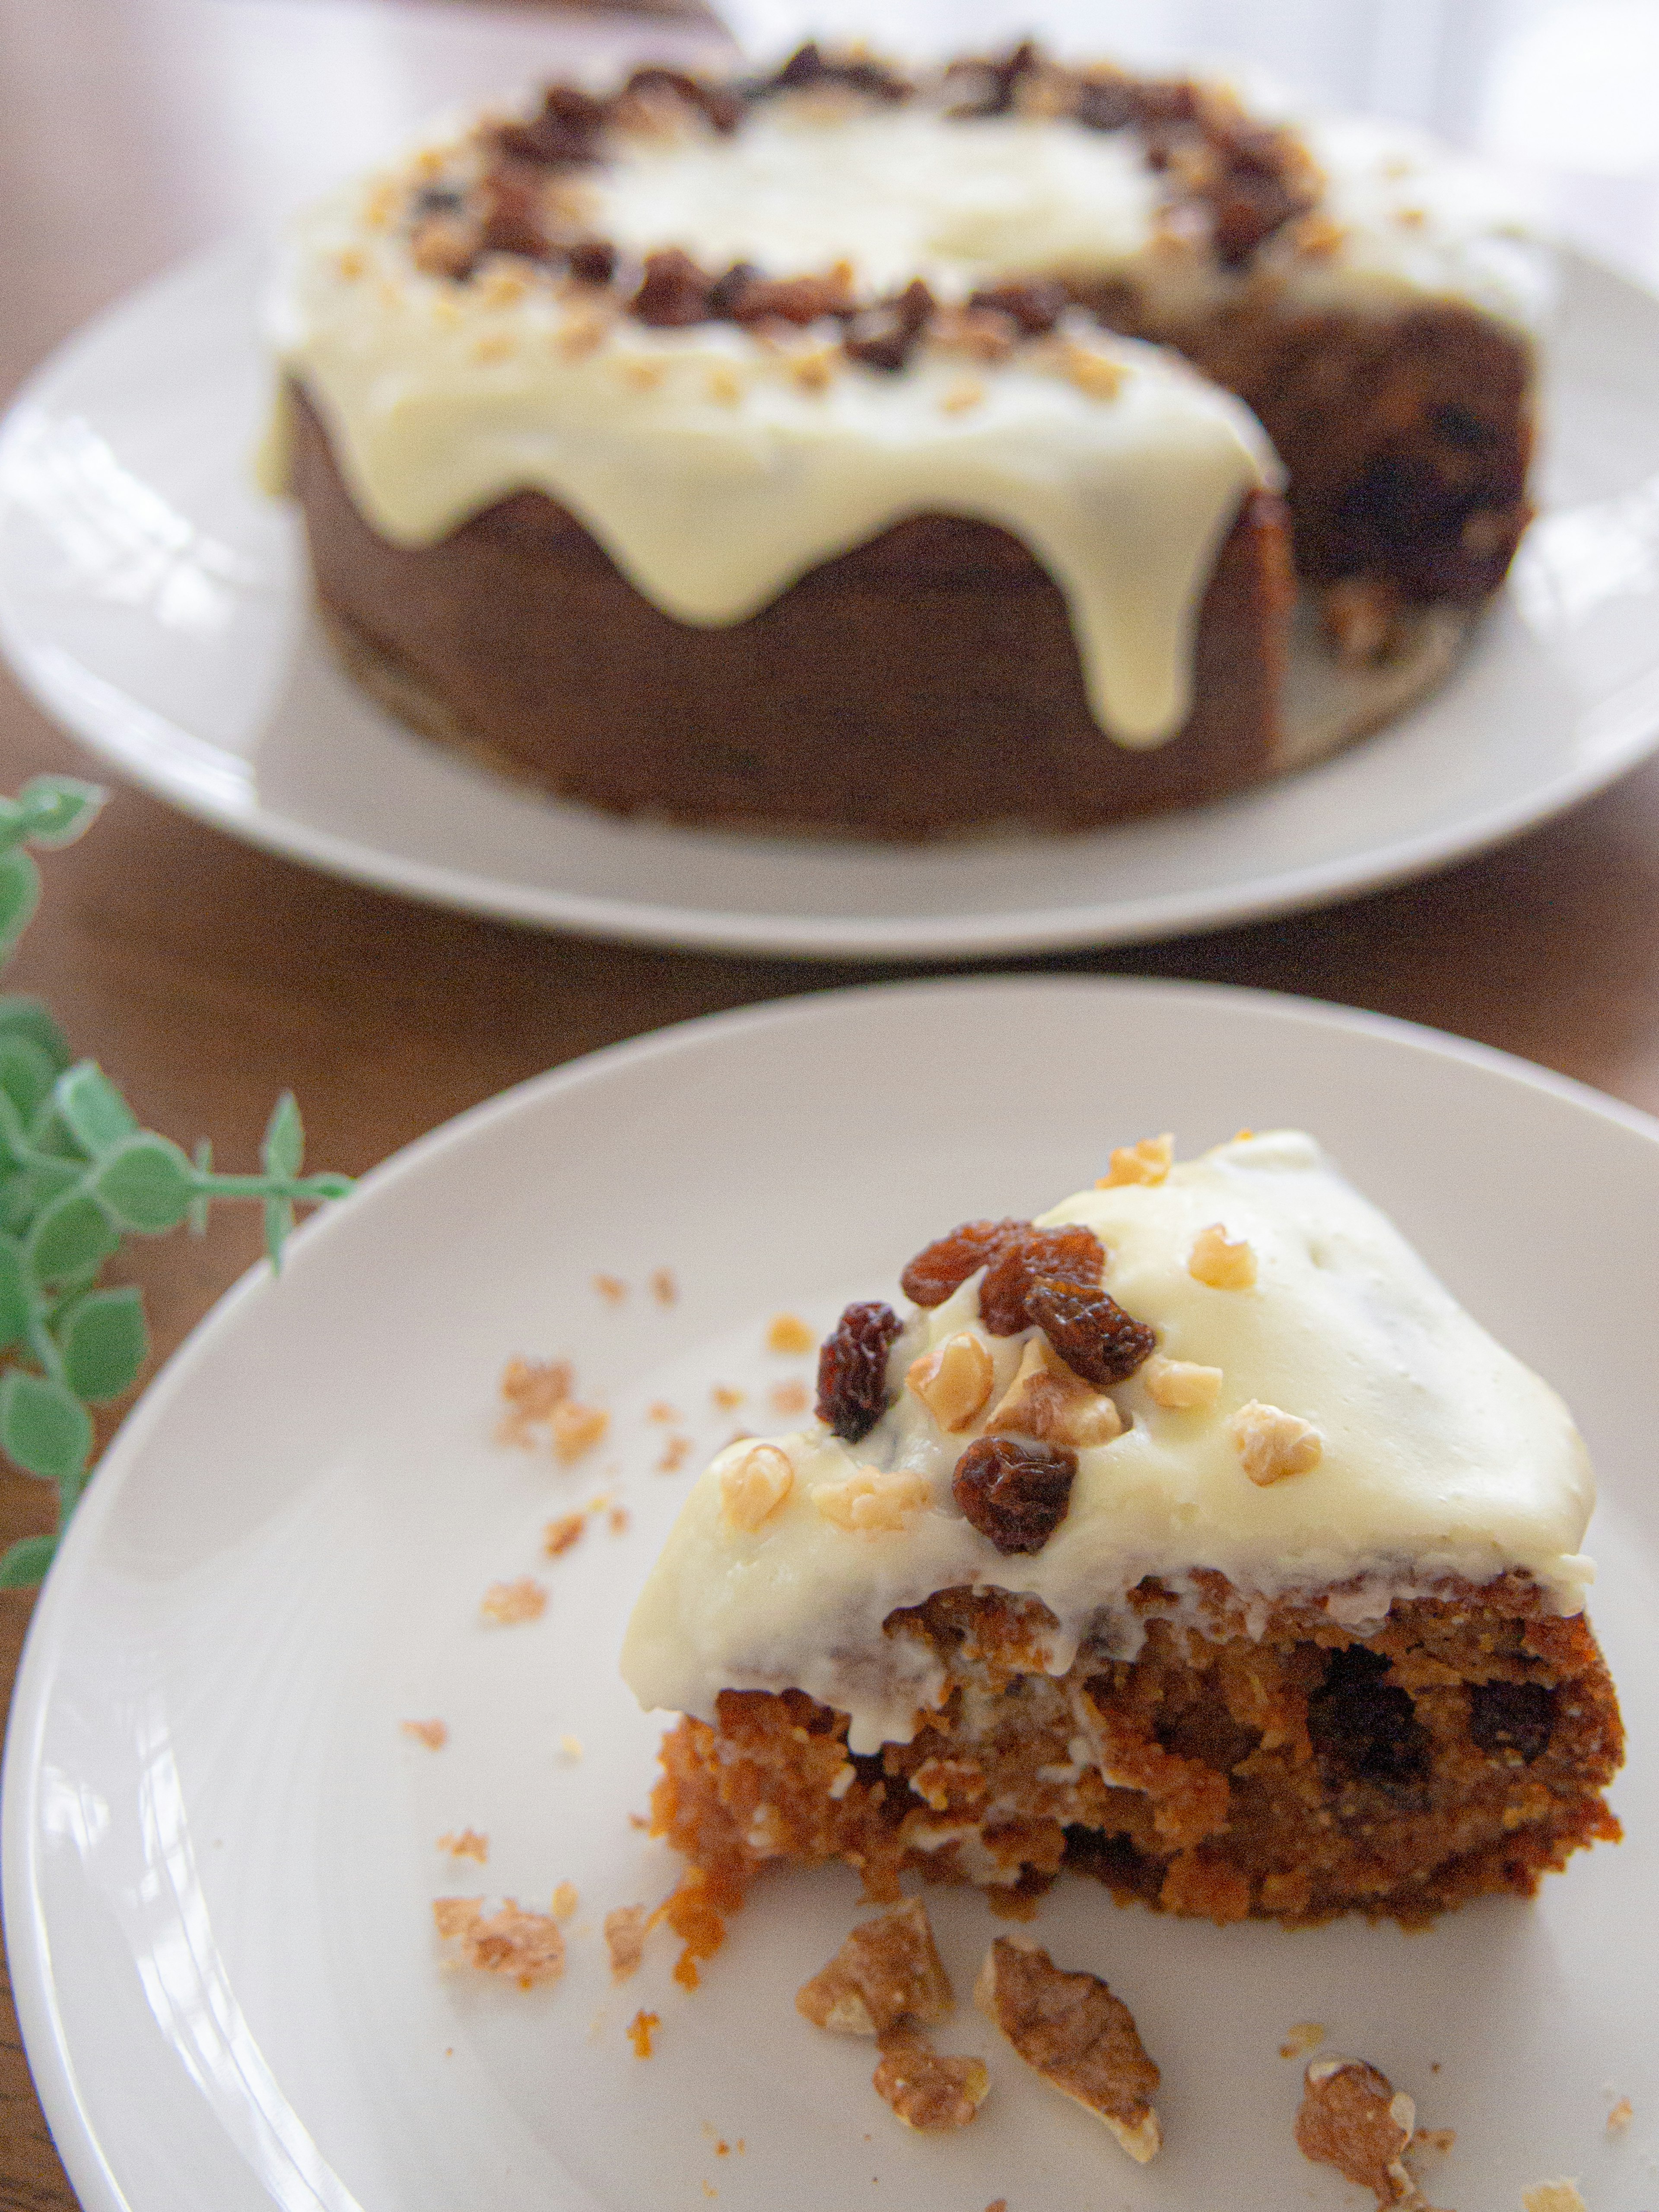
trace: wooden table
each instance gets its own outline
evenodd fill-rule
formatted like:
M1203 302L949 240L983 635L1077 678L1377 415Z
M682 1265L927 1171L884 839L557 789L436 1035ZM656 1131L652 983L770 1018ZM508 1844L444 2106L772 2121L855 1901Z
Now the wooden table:
M313 1163L356 1171L498 1088L599 1046L716 1008L860 980L872 970L647 951L534 934L398 902L260 855L123 789L84 843L47 859L47 900L8 980L50 999L77 1046L118 1079L146 1121L187 1142L207 1134L222 1165L251 1164L265 1113L286 1084L303 1102ZM355 166L421 112L610 41L691 44L703 32L374 0L0 0L0 394L92 311L182 254L251 222L267 221L331 175ZM1545 830L1429 882L1317 914L1152 947L1027 965L1220 980L1376 1008L1498 1045L1659 1112L1659 763ZM179 1237L139 1249L130 1266L147 1291L158 1351L168 1351L258 1252L259 1227L252 1213L222 1215L202 1242ZM35 2102L8 2002L0 2027L0 2212L66 2212L74 2203ZM85 760L0 676L0 790L43 769L86 770ZM0 1473L0 1545L46 1522L39 1486ZM29 1615L27 1596L0 1595L0 1660L9 1688Z

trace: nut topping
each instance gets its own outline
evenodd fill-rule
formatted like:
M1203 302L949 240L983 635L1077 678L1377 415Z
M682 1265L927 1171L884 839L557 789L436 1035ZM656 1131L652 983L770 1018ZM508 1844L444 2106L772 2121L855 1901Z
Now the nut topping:
M807 2020L833 2033L872 2037L884 2035L906 2020L925 2026L942 2021L952 2008L953 1998L948 1977L937 1951L924 1905L913 1898L855 1927L830 1962L797 1991L796 2008Z
M722 1517L733 1530L753 1534L780 1508L793 1487L794 1472L788 1455L773 1445L756 1444L722 1468L720 1481Z
M1219 1290L1239 1290L1251 1288L1258 1279L1255 1255L1247 1240L1229 1240L1223 1224L1215 1222L1202 1229L1194 1241L1188 1262L1188 1271L1194 1279Z
M1098 1977L1085 1972L1067 1972L1055 1966L1046 1950L1015 1940L999 1938L992 1945L975 1986L975 2002L1008 2039L1021 2058L1050 2083L1102 2120L1132 2158L1145 2164L1161 2148L1161 2129L1151 2100L1160 2082L1159 2068L1148 2057L1129 2010Z
M1385 2075L1363 2060L1334 2057L1313 2060L1305 2070L1304 2098L1294 2128L1297 2146L1310 2161L1334 2166L1346 2179L1373 2191L1379 2209L1400 2205L1423 2208L1421 2191L1402 2160L1415 2127L1415 2106L1409 2095L1396 2093Z
M981 2059L936 2054L924 2039L913 2032L897 2030L882 2039L882 2057L872 2078L874 2087L904 2124L920 2131L940 2131L957 2129L970 2124L989 2088L988 2072Z
M818 1511L835 1525L849 1533L892 1533L902 1529L908 1516L928 1504L931 1493L926 1478L914 1469L883 1470L868 1467L857 1468L840 1482L821 1485L812 1493Z
M1322 1457L1323 1438L1312 1424L1273 1406L1252 1400L1240 1408L1228 1425L1245 1473L1253 1482L1263 1486L1316 1468Z
M912 1363L906 1374L907 1387L922 1401L941 1428L954 1433L968 1428L987 1402L994 1384L994 1366L989 1352L979 1339L969 1332L958 1332Z
M987 1434L1020 1433L1051 1443L1082 1448L1110 1443L1122 1431L1123 1419L1113 1399L1091 1389L1066 1365L1042 1335L1028 1341L1014 1379L986 1423Z
M1203 1408L1213 1403L1224 1380L1222 1369L1154 1355L1139 1371L1150 1396L1161 1407L1176 1411Z
M1108 1174L1097 1182L1097 1188L1109 1188L1134 1184L1158 1184L1166 1178L1174 1158L1174 1135L1167 1133L1158 1137L1140 1140L1131 1146L1114 1148L1110 1155Z

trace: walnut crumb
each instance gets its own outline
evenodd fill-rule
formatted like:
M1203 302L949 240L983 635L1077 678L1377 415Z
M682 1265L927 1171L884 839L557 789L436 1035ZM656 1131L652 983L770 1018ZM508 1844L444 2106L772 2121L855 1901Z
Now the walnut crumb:
M992 1943L975 1986L975 2002L1010 2040L1019 2057L1054 2087L1101 2119L1131 2157L1143 2164L1161 2148L1161 2128L1151 2100L1161 2080L1159 2069L1146 2054L1129 2009L1097 1975L1056 1968L1047 1952L1023 1939L1000 1937Z
M828 388L841 368L838 347L823 345L809 350L791 353L787 364L789 374L799 387L810 392L820 392Z
M1262 1486L1313 1470L1322 1459L1323 1440L1320 1431L1306 1420L1272 1406L1253 1400L1238 1409L1228 1425L1244 1472L1254 1483Z
M1609 2111L1606 2124L1607 2131L1611 2135L1621 2134L1629 2129L1633 2118L1633 2108L1629 2097L1620 2097Z
M935 2132L958 2129L972 2122L989 2088L988 2071L981 2059L936 2054L923 2037L913 2032L897 2030L881 2039L881 2057L872 2077L873 2086L905 2125L919 2131Z
M470 1826L459 1832L448 1832L438 1839L436 1848L447 1852L454 1857L471 1857L481 1864L487 1863L489 1854L489 1840L487 1836L473 1830Z
M1408 2148L1414 2150L1422 2149L1444 2154L1454 2147L1456 2138L1456 2131L1449 2128L1429 2129L1419 2128L1414 2133Z
M481 1601L480 1611L485 1620L499 1625L514 1625L539 1618L545 1610L548 1595L544 1587L532 1577L526 1577L492 1585Z
M688 1437L681 1435L670 1437L666 1442L663 1454L656 1463L656 1471L666 1474L676 1473L684 1462L690 1450L690 1442Z
M811 1402L810 1394L800 1381L793 1380L775 1386L769 1394L769 1404L774 1413L783 1418L792 1418L806 1413Z
M550 1907L553 1917L558 1921L567 1921L574 1916L578 1907L579 1893L575 1884L568 1880L557 1883L552 1893Z
M1523 2212L1588 2212L1588 2209L1575 2183L1566 2179L1541 2183L1522 2192Z
M1108 1174L1097 1181L1097 1188L1109 1188L1134 1184L1158 1184L1165 1179L1174 1160L1174 1138L1170 1133L1139 1141L1129 1146L1115 1148L1110 1154Z
M767 1348L775 1352L790 1354L805 1353L814 1350L817 1340L811 1330L802 1319L793 1314L783 1313L776 1316L769 1325L766 1334Z
M511 1899L505 1899L495 1914L484 1917L482 1899L441 1899L433 1903L434 1923L441 1940L459 1942L459 1963L471 1970L512 1975L523 1989L558 1979L564 1971L564 1941L551 1917L524 1911Z
M970 1331L957 1332L910 1364L906 1375L906 1387L920 1398L942 1429L953 1433L966 1430L984 1407L994 1386L994 1370L988 1347Z
M574 1371L568 1361L532 1361L515 1357L509 1361L500 1382L500 1392L508 1409L498 1431L498 1441L530 1446L532 1425L549 1422L557 1407L568 1398L574 1387Z
M1292 2025L1279 2048L1280 2058L1290 2059L1303 2056L1315 2048L1323 2040L1327 2030L1321 2022L1300 2021Z
M907 2019L920 2025L933 2025L947 2016L954 2003L948 1977L937 1951L924 1904L910 1898L855 1927L830 1963L796 1992L796 2008L813 2024L836 2033L880 2037Z
M908 1516L922 1509L929 1502L929 1487L925 1477L912 1469L884 1470L864 1466L838 1482L820 1485L811 1494L817 1510L834 1525L850 1533L894 1533L902 1528Z
M567 315L554 340L555 349L564 359L574 362L589 356L601 346L610 334L615 319L612 313L597 307L591 306L577 308Z
M600 1442L608 1430L610 1416L606 1409L568 1399L554 1408L550 1423L553 1450L558 1460L569 1464Z
M629 1294L629 1287L625 1281L609 1273L600 1273L592 1277L592 1287L608 1304L619 1304L625 1301Z
M1062 376L1087 396L1102 401L1115 398L1122 385L1125 371L1119 363L1076 341L1061 339L1055 348L1055 357Z
M985 1423L987 1435L1017 1433L1063 1447L1086 1448L1109 1443L1123 1431L1122 1418L1112 1397L1090 1385L1066 1366L1041 1334L1027 1342L1013 1381Z
M940 411L949 416L969 411L983 404L987 395L985 386L977 380L965 379L951 386L941 397L939 403Z
M743 1534L753 1534L782 1505L794 1486L794 1470L787 1455L775 1446L757 1443L730 1462L720 1470L720 1486L722 1517L730 1528Z
M636 2057L646 2060L653 2055L653 2033L660 2025L659 2015L642 2009L636 2013L626 2031Z
M445 1747L448 1739L448 1724L441 1719L408 1720L400 1723L402 1732L422 1743L428 1749L436 1751Z
M1171 1359L1155 1354L1139 1369L1140 1376L1154 1402L1166 1409L1188 1410L1204 1408L1214 1403L1224 1379L1222 1369L1199 1364Z
M1379 2209L1403 2205L1426 2212L1419 2188L1403 2160L1415 2132L1415 2105L1408 2094L1395 2092L1387 2077L1364 2060L1332 2057L1311 2061L1305 2070L1304 2096L1295 2124L1296 2142L1306 2159L1334 2166L1346 2179L1373 2191Z
M1196 1237L1188 1257L1188 1272L1195 1280L1220 1290L1243 1290L1253 1286L1257 1279L1257 1265L1254 1250L1246 1240L1230 1240L1222 1224L1207 1224Z
M635 1905L615 1909L605 1915L603 1928L613 1980L619 1983L629 1978L641 1964L644 1950L646 1912L643 1905Z
M666 372L665 364L657 361L634 358L623 361L619 365L622 379L633 388L643 392L656 389L664 382Z
M563 1516L547 1524L544 1532L544 1551L548 1556L557 1557L573 1547L583 1534L587 1522L585 1511L576 1511Z

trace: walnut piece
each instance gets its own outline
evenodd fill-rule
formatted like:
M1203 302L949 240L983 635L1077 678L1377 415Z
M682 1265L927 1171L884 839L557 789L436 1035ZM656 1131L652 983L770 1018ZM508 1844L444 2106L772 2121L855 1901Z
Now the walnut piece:
M494 1915L484 1917L482 1899L440 1899L433 1905L434 1921L440 1938L460 1942L459 1962L471 1970L512 1975L523 1988L558 1979L564 1971L564 1945L558 1928L550 1917L524 1911L508 1898Z
M757 1443L722 1468L720 1482L722 1517L732 1529L753 1534L780 1508L793 1487L794 1472L787 1455L775 1446Z
M1066 1365L1042 1335L1030 1340L1012 1383L987 1420L987 1434L1017 1432L1050 1443L1079 1448L1109 1443L1121 1433L1124 1422L1114 1401L1105 1392L1096 1390Z
M988 2071L979 2058L937 2054L920 2034L897 2030L881 2040L882 2056L872 2077L873 2086L904 2124L920 2131L941 2131L962 2128L972 2121L989 2087Z
M643 1958L647 1915L643 1905L635 1905L615 1909L607 1914L602 1925L613 1979L618 1983L630 1977L638 1968Z
M1109 1188L1134 1184L1156 1184L1164 1182L1174 1161L1174 1135L1167 1133L1156 1138L1143 1139L1130 1146L1115 1148L1110 1154L1108 1174L1097 1182L1097 1188Z
M1214 1402L1224 1379L1222 1369L1154 1355L1140 1370L1140 1376L1155 1403L1171 1410L1189 1410L1206 1407Z
M1245 1473L1253 1482L1263 1486L1314 1469L1322 1459L1323 1440L1319 1430L1304 1419L1272 1406L1252 1400L1238 1409L1228 1425Z
M1409 2095L1395 2092L1385 2075L1363 2060L1334 2056L1311 2061L1304 2072L1304 2094L1294 2128L1297 2146L1309 2160L1334 2166L1348 2180L1373 2191L1379 2209L1401 2205L1422 2207L1421 2192L1403 2160L1415 2129L1415 2106Z
M514 1625L539 1618L546 1608L547 1590L532 1577L523 1577L511 1582L494 1584L488 1589L479 1607L483 1620L496 1625Z
M1571 2180L1559 2179L1541 2183L1522 2192L1523 2212L1588 2212L1588 2209L1576 2185Z
M1019 2057L1050 2083L1102 2120L1132 2158L1147 2163L1161 2148L1161 2128L1151 2100L1161 2078L1159 2069L1147 2056L1129 2010L1100 1978L1086 1972L1070 1972L1055 1966L1046 1951L1018 1939L1002 1937L993 1942L975 1986L975 2002L1010 2040Z
M967 1428L987 1403L994 1381L991 1354L979 1338L965 1330L950 1337L912 1363L906 1373L906 1386L927 1406L941 1429L956 1433Z
M554 1452L562 1462L569 1463L598 1443L605 1435L609 1425L609 1413L603 1408L567 1400L554 1407L549 1422Z
M1211 1287L1224 1290L1239 1290L1252 1287L1258 1279L1255 1252L1246 1240L1230 1241L1223 1224L1215 1222L1202 1229L1194 1241L1188 1262L1188 1272L1194 1279Z
M796 2008L808 2021L835 2033L881 2037L906 2020L933 2026L948 2014L954 2002L948 1977L938 1954L924 1905L912 1898L856 1926L830 1963L796 1992Z
M868 1467L856 1468L841 1482L820 1485L812 1494L817 1510L836 1526L850 1533L892 1533L902 1529L908 1516L928 1504L930 1492L926 1478L915 1470L900 1468L889 1471Z

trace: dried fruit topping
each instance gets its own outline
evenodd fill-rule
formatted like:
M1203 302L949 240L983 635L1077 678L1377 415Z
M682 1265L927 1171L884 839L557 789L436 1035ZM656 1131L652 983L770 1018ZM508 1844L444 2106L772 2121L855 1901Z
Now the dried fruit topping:
M994 311L1009 316L1025 335L1043 335L1052 331L1067 304L1067 295L1063 285L1048 278L1007 282L993 288L975 291L969 295L969 308Z
M1030 1221L1006 1218L1000 1220L981 1219L963 1224L948 1235L932 1243L907 1266L901 1277L901 1285L907 1297L920 1306L932 1308L945 1302L963 1284L1012 1241L1031 1230Z
M1020 79L1042 69L1043 60L1036 42L1027 39L1003 56L952 64L949 76L963 75L978 80L975 95L950 109L951 117L963 119L1006 114L1014 106Z
M1056 1352L1073 1372L1101 1388L1128 1379L1156 1348L1157 1337L1151 1327L1133 1318L1103 1289L1080 1289L1066 1281L1043 1276L1034 1282L1025 1295L1025 1310L1030 1320L1041 1327Z
M988 1266L981 1291L981 1316L988 1333L1002 1337L1017 1334L1036 1318L1026 1310L1027 1294L1039 1279L1079 1290L1093 1290L1099 1285L1106 1261L1105 1249L1092 1231L1078 1224L1048 1230L1027 1228L1023 1235L1009 1242Z
M815 41L808 41L797 50L773 76L751 87L751 97L757 99L779 92L788 92L834 85L877 99L896 103L910 98L914 88L902 78L878 64L855 55L826 57Z
M481 244L487 250L537 258L546 256L549 246L540 221L540 193L537 182L510 172L496 171L483 178L480 197L483 226Z
M714 286L709 304L714 313L743 325L779 320L803 326L825 318L851 311L850 271L844 264L823 274L782 279L767 278L751 264L737 264Z
M889 372L900 372L936 311L936 302L926 282L917 277L900 294L859 313L849 319L843 343L846 354L866 365Z
M849 1443L862 1440L880 1417L887 1404L886 1376L888 1353L902 1327L894 1310L881 1301L850 1304L821 1348L817 1379L817 1414L836 1434Z
M495 134L497 146L509 158L544 167L568 167L590 164L599 159L599 142L607 120L607 106L573 86L556 84L546 88L542 109L528 124L503 125Z
M710 319L713 281L692 258L678 248L672 248L646 256L642 283L629 304L630 312L641 323L657 327L688 326Z
M965 1517L1005 1555L1041 1551L1066 1516L1077 1468L1077 1455L1072 1449L986 1436L971 1443L957 1463L952 1480L953 1494Z
M615 274L618 259L617 249L611 243L602 239L592 238L576 240L568 250L568 263L570 274L580 282L599 285L609 284Z
M715 131L724 136L733 132L745 113L745 103L738 94L708 79L655 64L635 70L627 82L623 95L670 93L701 112Z

